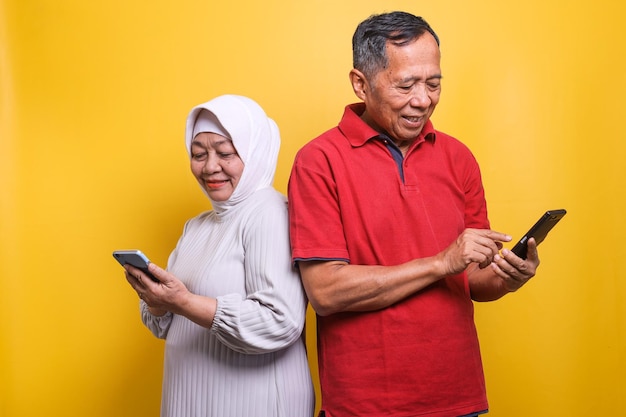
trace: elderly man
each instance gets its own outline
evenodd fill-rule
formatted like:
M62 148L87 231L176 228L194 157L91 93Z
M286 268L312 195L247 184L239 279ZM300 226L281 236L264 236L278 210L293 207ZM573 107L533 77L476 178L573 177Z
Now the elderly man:
M473 416L487 412L488 406L478 340L473 318L473 301L491 301L518 289L534 276L539 262L535 241L530 239L525 261L501 246L512 237L490 229L479 166L467 147L452 137L435 129L429 119L440 99L441 81L439 38L424 19L401 11L372 16L358 26L353 38L353 69L349 72L353 90L362 103L348 105L339 124L304 146L296 156L289 184L290 230L294 261L299 266L305 288L318 317L319 366L322 392L322 416L430 417Z

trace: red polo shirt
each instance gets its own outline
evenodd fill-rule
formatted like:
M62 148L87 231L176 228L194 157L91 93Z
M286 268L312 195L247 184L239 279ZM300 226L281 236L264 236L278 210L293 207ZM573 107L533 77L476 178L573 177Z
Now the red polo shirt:
M293 261L312 259L342 259L358 265L396 265L413 259L435 255L444 249L467 227L489 228L486 206L479 168L469 149L456 139L435 130L429 121L402 161L404 181L390 151L376 132L360 119L364 104L347 106L340 124L304 146L296 156L289 184L289 202ZM487 409L484 379L467 278L464 273L442 280L387 309L365 313L342 313L318 318L318 349L323 407L327 417L356 416L405 417L427 415L431 417L456 416Z

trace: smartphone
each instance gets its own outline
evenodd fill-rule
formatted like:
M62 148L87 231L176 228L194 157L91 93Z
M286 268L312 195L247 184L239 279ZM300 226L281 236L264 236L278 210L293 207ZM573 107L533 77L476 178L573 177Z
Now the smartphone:
M149 272L148 267L150 261L147 256L143 254L140 250L118 250L113 252L113 257L123 266L129 264L139 269L143 272L155 282L159 282L157 278Z
M566 215L566 209L558 209L556 210L552 210L546 211L543 215L529 230L512 249L512 252L522 259L526 259L527 255L527 242L532 236L538 245L544 240L550 230Z

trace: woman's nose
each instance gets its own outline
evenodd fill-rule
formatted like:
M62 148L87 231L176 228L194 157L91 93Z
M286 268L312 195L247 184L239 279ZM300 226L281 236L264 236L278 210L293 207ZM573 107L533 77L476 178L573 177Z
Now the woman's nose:
M206 174L210 174L221 171L221 166L219 163L219 159L217 155L213 155L209 154L207 158L203 167L203 172Z

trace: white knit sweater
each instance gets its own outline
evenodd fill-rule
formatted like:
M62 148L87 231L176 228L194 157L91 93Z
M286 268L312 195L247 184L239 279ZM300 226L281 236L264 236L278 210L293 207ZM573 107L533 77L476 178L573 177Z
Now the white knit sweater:
M302 334L305 317L306 299L299 277L291 265L286 200L274 188L263 188L241 203L220 215L213 211L206 212L188 221L181 237L168 262L168 270L184 282L192 293L217 298L217 310L212 328L206 329L183 317L169 313L161 317L152 316L141 301L142 320L157 337L166 339L165 361L161 417L311 417L314 411L314 396Z

